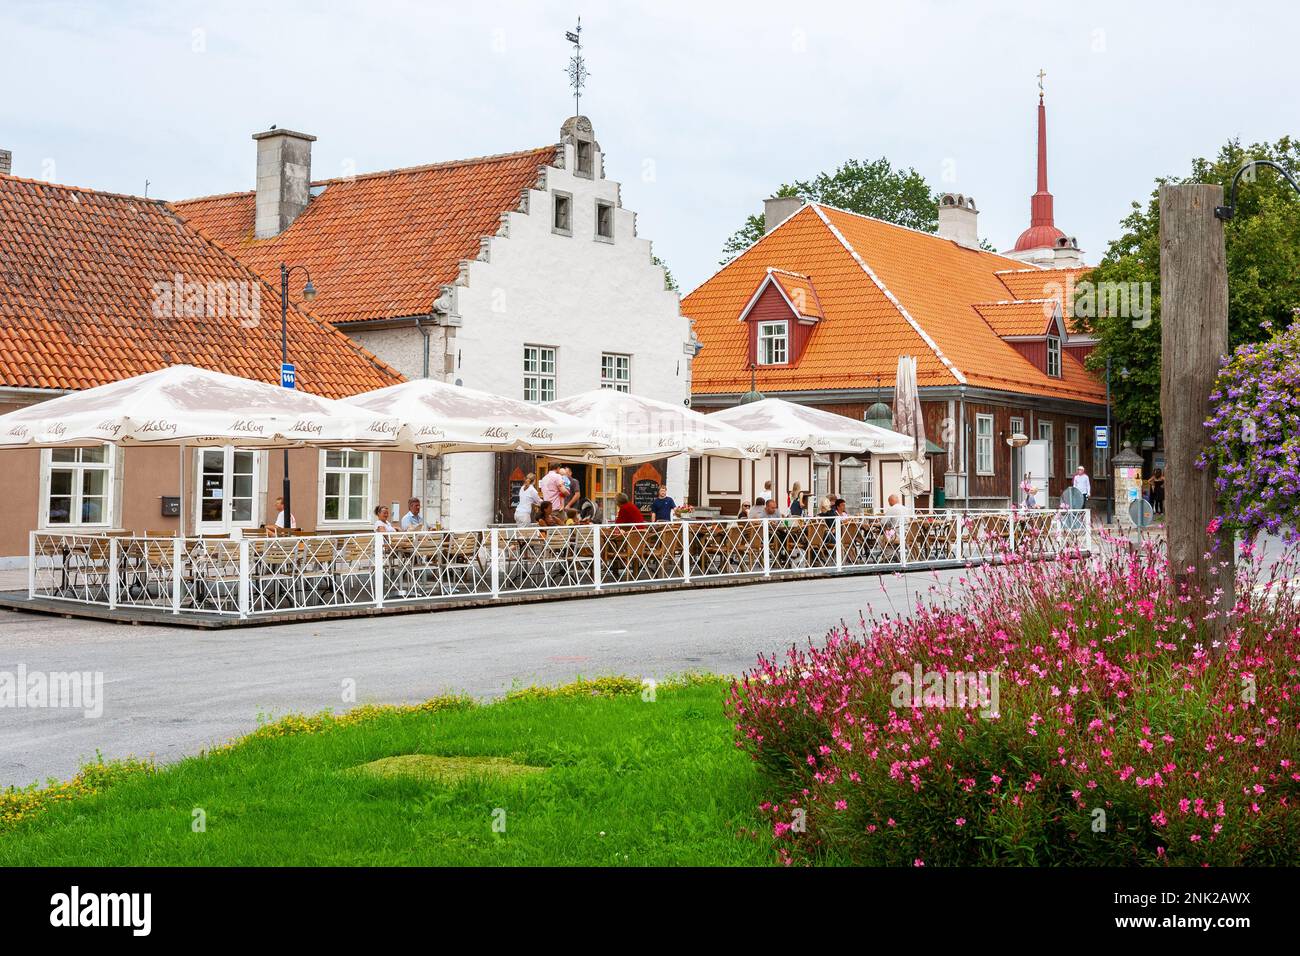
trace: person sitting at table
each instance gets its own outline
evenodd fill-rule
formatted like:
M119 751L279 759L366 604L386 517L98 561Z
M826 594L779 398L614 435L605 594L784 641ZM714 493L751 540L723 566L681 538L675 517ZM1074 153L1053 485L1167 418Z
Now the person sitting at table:
M746 499L741 501L737 514L737 518L748 518L751 507L750 503Z
M536 507L540 505L543 499L536 485L536 473L530 473L525 476L523 485L520 490L518 502L514 515L516 526L525 527L532 524Z
M641 511L630 499L626 493L620 493L617 497L618 508L616 514L615 523L621 525L628 525L641 526L645 524L644 516Z
M292 525L285 524L284 505L283 497L277 497L275 500L275 506L278 512L273 523L275 527L281 529L296 528L299 526L295 515L291 516Z
M753 506L747 510L747 517L753 519L758 519L764 517L766 503L764 497L757 497Z
M675 500L668 495L668 487L662 483L658 488L658 495L651 503L652 521L659 522L670 522L677 507Z
M763 511L760 517L769 519L783 517L775 498L770 498L765 501L763 507Z
M426 526L425 521L421 513L422 504L419 498L413 497L408 500L408 511L402 518L400 522L401 530L405 532L419 531L424 530Z
M390 511L388 507L384 505L378 505L374 510L375 519L374 532L395 533L396 529L390 522Z
M900 495L892 494L888 498L888 503L884 513L889 517L888 525L892 527L898 527L902 519L911 515L911 509L901 503Z
M563 523L550 501L543 501L538 507L536 525L546 527L553 527L561 525Z
M806 493L802 491L800 483L797 482L793 484L790 495L790 499L789 512L791 516L798 517L803 516L805 508L804 500Z

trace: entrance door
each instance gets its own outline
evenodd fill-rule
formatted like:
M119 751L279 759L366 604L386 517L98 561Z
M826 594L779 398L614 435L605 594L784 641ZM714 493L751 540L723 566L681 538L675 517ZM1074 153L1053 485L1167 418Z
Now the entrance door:
M198 453L198 483L199 531L203 533L224 533L236 528L249 528L257 525L256 506L257 490L259 486L259 452L231 447L202 448Z

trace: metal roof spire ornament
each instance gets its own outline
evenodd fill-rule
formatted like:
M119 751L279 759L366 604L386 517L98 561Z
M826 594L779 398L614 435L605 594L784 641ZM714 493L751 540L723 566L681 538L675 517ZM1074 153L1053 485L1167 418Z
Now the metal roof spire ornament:
M581 91L589 74L585 66L585 61L582 55L581 39L580 35L582 30L580 16L574 31L566 31L566 39L574 45L574 53L569 62L567 69L569 84L573 90L575 102L575 116L581 115L580 104Z

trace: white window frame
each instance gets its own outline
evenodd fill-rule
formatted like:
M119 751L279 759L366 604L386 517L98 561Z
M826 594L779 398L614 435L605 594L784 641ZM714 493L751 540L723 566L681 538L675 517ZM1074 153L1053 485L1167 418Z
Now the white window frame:
M523 390L524 400L533 403L543 403L555 400L557 393L558 347L525 343L523 365Z
M1054 477L1054 448L1053 423L1049 421L1040 421L1037 424L1038 438L1047 442L1048 478Z
M595 175L595 157L596 151L594 142L578 140L574 144L574 175L592 179Z
M613 390L625 393L630 393L630 372L631 356L627 354L605 352L601 354L600 388Z
M789 323L786 319L776 321L759 321L756 333L756 356L758 365L782 365L789 364L790 349L789 334ZM769 351L775 356L779 344L780 360L769 360L767 355ZM773 331L779 328L779 333ZM770 349L764 347L770 345Z
M194 482L191 504L187 504L187 510L192 517L192 527L199 533L227 533L235 529L246 529L258 527L264 523L258 518L265 506L265 495L267 452L227 445L195 448L192 462ZM221 519L216 521L203 519L203 455L219 451L222 455L222 494ZM252 485L250 500L249 519L237 521L232 515L230 506L234 499L235 458L238 453L251 453L252 469L251 473ZM191 525L191 520L187 518L187 527ZM274 514L267 519L273 520Z
M552 195L552 206L551 210L552 222L552 232L558 235L573 236L574 206L574 201L571 193L559 191L555 191ZM559 220L560 205L567 203L567 225L560 225Z
M76 460L71 462L55 462L52 457L56 449L48 448L41 451L40 492L38 524L41 529L74 531L78 529L106 529L115 527L114 521L117 515L120 453L115 446L105 444L105 459L103 463L81 461L86 448L57 449L61 451L72 451ZM84 502L84 472L93 470L104 472L103 522L85 522L80 519ZM69 471L73 472L69 522L50 522L49 510L54 471Z
M1096 447L1095 440L1095 430L1094 432L1093 459L1093 470L1091 478L1092 482L1101 481L1108 481L1110 477L1110 447Z
M976 448L976 476L994 476L994 414L976 414L975 444ZM982 434L980 429L987 425L987 434Z
M1062 347L1061 338L1054 336L1048 336L1046 348L1046 366L1047 374L1052 377L1062 377Z
M387 502L378 501L380 453L376 451L364 451L352 449L321 449L319 457L318 505L317 521L320 527L332 529L368 529L374 526L373 507ZM362 514L358 517L346 517L326 518L327 483L329 474L338 474L347 478L350 486L352 477L364 477L366 483L363 498ZM330 466L328 456L332 453L345 455L356 454L364 456L362 465L349 465L345 456L342 466ZM339 495L340 501L344 501L352 495Z
M594 227L594 237L597 241L613 243L615 239L615 203L604 200L597 200L594 205L595 212ZM601 211L608 211L609 234L601 233Z
M1081 463L1080 446L1080 435L1079 426L1067 424L1065 428L1065 471L1067 476L1072 476Z

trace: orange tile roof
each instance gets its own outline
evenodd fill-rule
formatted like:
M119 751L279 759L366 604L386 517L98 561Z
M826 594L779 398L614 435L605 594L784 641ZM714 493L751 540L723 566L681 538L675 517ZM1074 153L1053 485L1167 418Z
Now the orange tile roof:
M800 274L777 269L769 269L768 272L774 281L779 285L787 300L798 315L808 318L820 319L825 316L810 277Z
M1018 268L1020 263L999 255L963 247L947 239L812 202L722 268L683 300L682 311L694 321L695 332L705 346L692 367L692 388L697 393L737 392L749 388L746 331L735 322L768 267L812 277L825 318L813 329L799 361L790 367L759 369L758 386L762 392L864 388L894 381L899 354L916 355L921 387L965 385L1096 403L1104 403L1104 388L1074 360L1060 379L1046 375L1001 338L973 307L1014 298L998 273Z
M1039 299L1035 300L1011 301L977 304L973 307L995 332L998 336L1042 336L1048 328L1057 306L1057 299Z
M65 390L87 388L176 364L188 364L269 382L279 382L280 348L279 291L182 222L164 202L0 175L0 386ZM329 397L342 397L401 381L400 374L331 326L298 307L291 307L288 317L290 355L296 365L299 388ZM179 275L187 291L166 303Z
M1067 330L1071 335L1083 335L1088 334L1076 317L1065 310L1066 292L1091 273L1092 267L1085 266L1071 269L1056 269L1022 268L997 272L998 277L1011 293L1011 298L1020 300L1051 299L1061 302Z
M172 207L184 218L278 287L280 262L307 266L318 293L311 311L335 323L429 314L442 286L457 279L460 261L477 257L481 238L498 232L501 214L518 207L524 190L537 184L540 167L555 162L555 145L527 151L314 182L321 189L301 215L278 236L254 240L255 195L253 191L175 202Z

